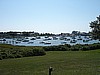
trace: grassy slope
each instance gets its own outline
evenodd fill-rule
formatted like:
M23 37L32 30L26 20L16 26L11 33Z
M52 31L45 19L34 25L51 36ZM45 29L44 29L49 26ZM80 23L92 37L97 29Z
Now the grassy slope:
M53 70L52 75L99 75L100 73L100 48L99 50L91 51L75 51L77 52L73 51L57 51L59 52L55 51L47 52L48 53L44 56L39 56L29 57L14 59L10 59L0 60L0 75L48 75L48 70L49 66L52 66L54 68L54 72Z

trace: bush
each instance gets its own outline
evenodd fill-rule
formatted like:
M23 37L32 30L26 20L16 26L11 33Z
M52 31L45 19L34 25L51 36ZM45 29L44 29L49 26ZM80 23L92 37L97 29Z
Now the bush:
M42 48L40 49L36 48L38 49L33 49L33 55L36 56L41 56L46 54L44 50Z
M41 56L46 54L43 48L37 47L36 48L34 47L30 48L32 47L24 47L10 46L12 47L4 46L0 46L0 60L10 58L18 58L32 56Z
M3 59L1 53L0 54L0 60L2 60Z
M3 52L1 54L2 59L6 59L7 57L7 53Z
M45 52L46 51L69 51L69 49L71 46L67 44L65 45L54 46L50 46L44 47Z
M22 50L22 56L24 57L33 56L33 54L32 50Z

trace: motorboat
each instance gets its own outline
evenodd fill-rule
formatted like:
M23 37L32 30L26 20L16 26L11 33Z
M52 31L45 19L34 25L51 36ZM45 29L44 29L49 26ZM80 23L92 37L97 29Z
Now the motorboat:
M36 38L32 38L29 40L36 40Z
M78 41L74 40L71 40L70 43L76 43Z
M26 39L21 42L29 42L29 40L26 40Z

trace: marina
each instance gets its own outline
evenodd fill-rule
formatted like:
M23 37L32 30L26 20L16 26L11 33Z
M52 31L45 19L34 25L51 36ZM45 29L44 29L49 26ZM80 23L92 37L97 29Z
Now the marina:
M9 39L5 38L0 39L0 44L8 44L20 46L50 46L61 45L68 44L72 45L79 44L87 44L100 43L100 41L98 40L94 40L88 36L77 36L73 37L63 36L65 37L61 36L39 36L35 37L31 37L19 38L13 38Z

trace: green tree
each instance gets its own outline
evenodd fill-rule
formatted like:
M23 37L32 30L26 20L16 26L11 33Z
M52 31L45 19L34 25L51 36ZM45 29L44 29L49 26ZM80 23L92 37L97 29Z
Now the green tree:
M97 16L97 20L91 22L90 24L91 30L92 28L91 34L93 39L99 39L100 41L100 14L98 18Z

